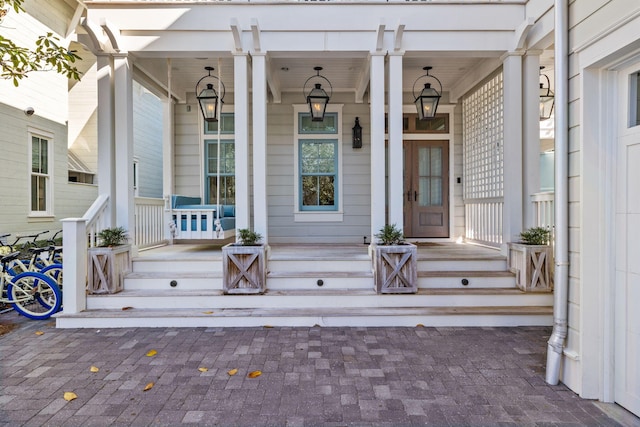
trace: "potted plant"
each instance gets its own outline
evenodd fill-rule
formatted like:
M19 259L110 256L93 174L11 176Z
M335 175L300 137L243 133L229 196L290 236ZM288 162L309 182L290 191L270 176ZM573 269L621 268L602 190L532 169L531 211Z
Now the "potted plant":
M529 292L533 291L548 292L553 289L552 275L553 259L552 247L550 244L551 231L547 228L541 227L532 227L520 233L520 242L508 242L508 265L510 270L516 274L516 284L522 291Z
M223 261L223 292L226 294L260 294L265 292L266 288L266 278L268 251L268 246L259 242L263 239L260 234L249 229L237 229L237 242L226 245L222 247Z
M128 236L126 230L122 227L112 227L101 230L98 234L98 246L89 248L88 253L88 279L87 288L89 293L94 294L112 294L122 291L124 287L124 277L131 269L131 246L128 242Z
M383 294L392 293L417 293L417 247L414 245L405 241L403 234L396 226L387 224L374 236L378 241L371 245L372 253L374 282L377 293Z

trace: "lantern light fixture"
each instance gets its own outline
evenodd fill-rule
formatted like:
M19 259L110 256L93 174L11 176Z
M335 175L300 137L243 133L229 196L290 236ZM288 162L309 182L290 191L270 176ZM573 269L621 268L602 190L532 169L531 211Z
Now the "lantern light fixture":
M316 72L316 75L309 77L305 82L303 86L303 93L309 106L312 121L323 121L327 105L332 95L332 86L329 80L320 74L322 67L317 66L313 68ZM307 94L307 85L311 79L320 79L326 81L330 89L330 94L327 94L325 90L322 87L322 83L315 82L313 87Z
M416 106L419 120L427 120L435 117L439 101L442 94L442 85L439 79L434 76L429 74L429 71L433 68L429 66L422 67L427 73L421 76L414 82L413 89L414 102ZM431 82L427 80L422 90L417 97L415 93L416 85L421 79L431 79L438 83L439 91L431 87Z
M540 75L541 79L544 78L542 82L540 82L540 121L546 120L551 118L553 112L555 101L554 92L550 88L550 82L549 77L545 74L541 72ZM545 67L541 65L540 70L542 71Z
M210 66L203 67L208 71L208 75L204 76L197 82L195 91L196 91L198 102L205 122L218 122L218 104L222 105L226 91L223 82L217 77L210 74L215 69ZM218 83L222 92L220 97L219 95L214 87L214 83Z
M359 122L359 117L356 117L354 126L352 129L352 147L355 148L362 148L362 128Z

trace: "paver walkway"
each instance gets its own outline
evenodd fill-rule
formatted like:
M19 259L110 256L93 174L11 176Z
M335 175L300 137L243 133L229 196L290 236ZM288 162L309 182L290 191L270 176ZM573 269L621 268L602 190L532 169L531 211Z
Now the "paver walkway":
M544 380L546 344L551 328L532 327L516 328L233 328L81 329L59 330L50 322L20 321L14 313L0 315L0 322L17 321L18 327L0 338L0 424L13 426L166 425L278 426L425 425L457 426L478 425L565 425L618 426L591 401L581 399L563 385L549 387ZM75 392L77 399L66 402L64 392ZM248 373L261 370L261 375L250 379ZM152 350L158 352L153 356L146 355ZM91 372L92 365L100 370Z

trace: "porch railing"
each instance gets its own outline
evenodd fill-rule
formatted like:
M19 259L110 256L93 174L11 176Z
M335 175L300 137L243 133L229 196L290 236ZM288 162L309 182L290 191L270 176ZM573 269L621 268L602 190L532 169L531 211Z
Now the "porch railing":
M502 244L503 214L503 198L489 198L481 199L465 200L465 209L466 239L490 246L498 247Z
M555 224L554 213L554 192L542 192L531 195L531 201L533 205L534 213L534 222L535 226L544 227L553 230Z
M135 197L135 231L134 242L140 250L142 249L166 243L164 232L165 228L164 217L164 212L165 200L161 198L155 198Z
M98 246L98 233L108 225L106 215L109 198L107 194L100 194L82 218L69 218L61 220L63 227L63 250L65 262L63 264L64 285L63 300L64 313L78 313L86 309L86 286L87 280L88 248Z

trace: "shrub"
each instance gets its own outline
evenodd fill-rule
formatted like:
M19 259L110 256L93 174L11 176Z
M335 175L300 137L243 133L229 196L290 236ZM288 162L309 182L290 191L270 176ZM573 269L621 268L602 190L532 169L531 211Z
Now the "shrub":
M385 245L398 245L404 241L404 237L402 231L399 230L395 224L390 225L388 224L379 230L381 231L374 236L380 240L380 244Z
M550 240L550 231L548 228L540 227L534 227L525 230L519 234L522 242L522 243L532 245L545 245L549 244Z

